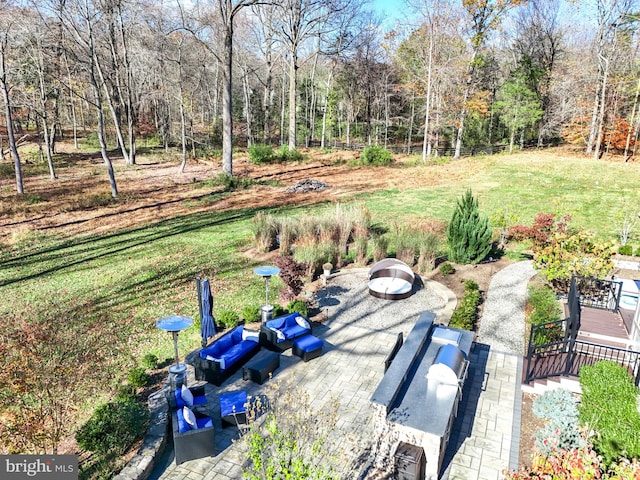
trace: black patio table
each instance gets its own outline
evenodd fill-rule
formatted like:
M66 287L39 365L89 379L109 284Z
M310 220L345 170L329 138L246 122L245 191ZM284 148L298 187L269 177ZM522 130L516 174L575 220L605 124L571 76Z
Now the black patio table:
M263 349L248 362L243 368L243 372L242 374L243 380L250 380L261 385L268 379L270 374L280 366L280 354L278 353Z

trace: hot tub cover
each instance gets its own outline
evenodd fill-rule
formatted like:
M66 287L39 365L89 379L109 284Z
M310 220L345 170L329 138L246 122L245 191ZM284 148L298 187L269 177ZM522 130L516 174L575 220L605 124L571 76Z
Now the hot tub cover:
M372 266L369 272L369 293L378 298L393 300L405 299L411 295L415 276L411 268L406 264L399 260L391 258L386 258L378 262Z

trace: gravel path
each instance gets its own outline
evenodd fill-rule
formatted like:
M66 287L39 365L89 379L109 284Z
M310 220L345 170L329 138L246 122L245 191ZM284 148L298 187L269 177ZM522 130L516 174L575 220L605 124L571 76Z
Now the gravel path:
M328 316L329 323L345 324L375 331L383 331L402 326L412 326L423 311L432 311L437 314L439 323L448 323L455 301L455 297L451 298L452 293L442 285L429 281L414 287L415 291L408 299L394 301L381 299L371 296L368 291L368 275L369 269L347 269L345 273L332 276L328 281L328 285L316 293L315 299L320 307Z
M495 351L520 355L524 355L525 309L528 281L535 273L531 261L523 261L508 266L495 274L490 283L484 305L476 342L487 344Z

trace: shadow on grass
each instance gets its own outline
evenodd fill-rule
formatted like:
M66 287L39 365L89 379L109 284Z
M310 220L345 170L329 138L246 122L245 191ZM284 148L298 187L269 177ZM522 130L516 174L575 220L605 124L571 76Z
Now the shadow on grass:
M215 226L221 226L235 222L250 219L259 209L244 209L239 211L205 212L161 221L151 225L130 229L125 229L106 235L76 238L40 249L36 249L27 253L0 262L1 269L19 268L15 275L0 281L0 287L58 272L91 261L124 252L130 249L162 239Z

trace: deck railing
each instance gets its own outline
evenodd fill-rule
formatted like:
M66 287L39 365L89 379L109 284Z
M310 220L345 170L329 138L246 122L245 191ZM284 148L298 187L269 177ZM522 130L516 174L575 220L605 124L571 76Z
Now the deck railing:
M601 280L593 278L581 277L572 277L575 279L577 288L579 293L580 305L586 307L617 312L618 310L622 284L623 283L611 280Z
M538 379L556 376L577 376L581 367L602 360L609 360L624 366L633 377L636 385L640 384L640 352L576 340L581 320L581 310L583 306L617 312L621 288L621 283L612 281L591 279L582 277L573 277L568 297L569 316L562 320L531 326L526 360L525 383ZM539 366L544 362L544 367Z

